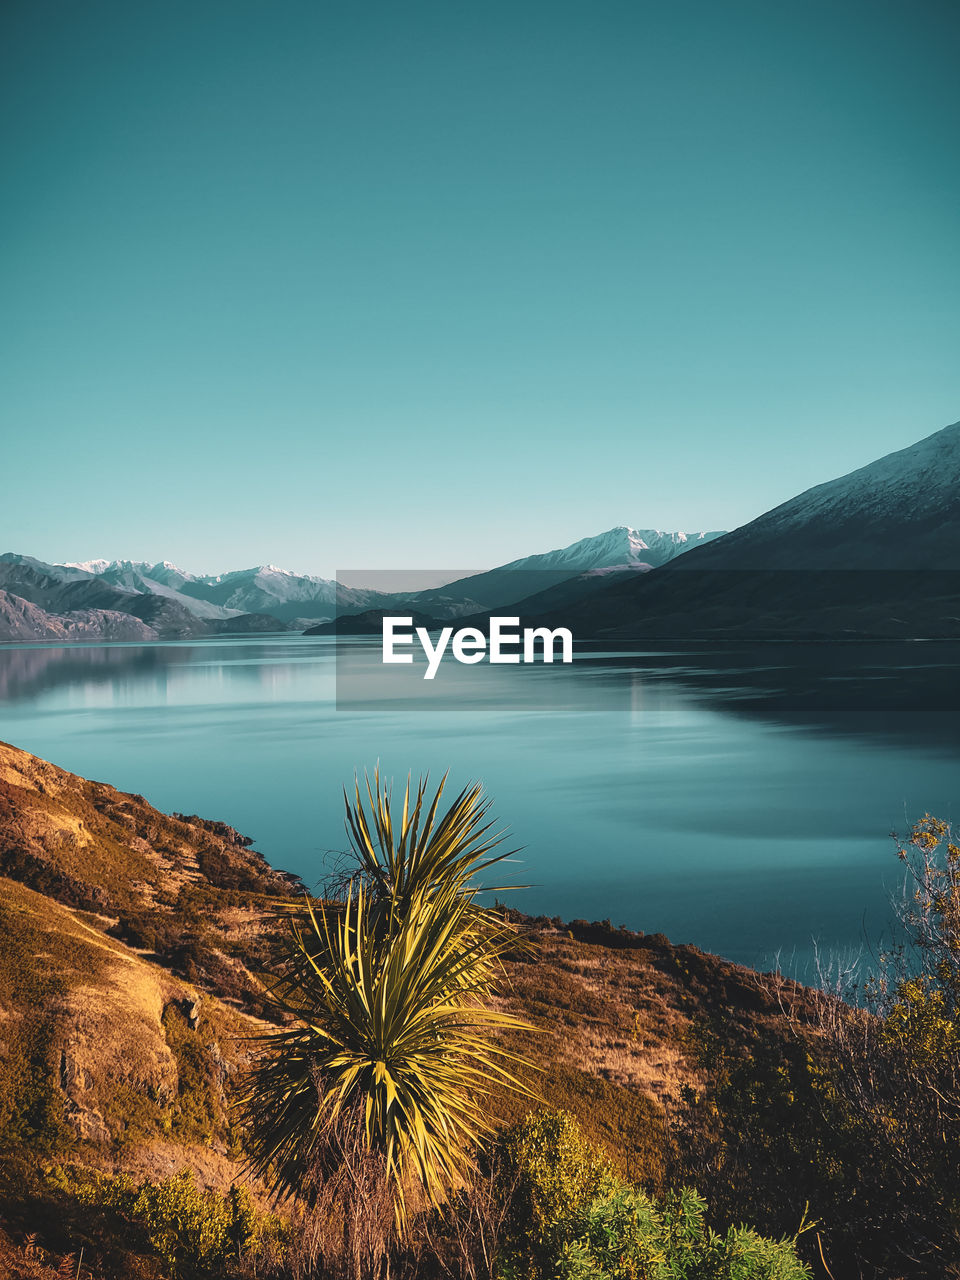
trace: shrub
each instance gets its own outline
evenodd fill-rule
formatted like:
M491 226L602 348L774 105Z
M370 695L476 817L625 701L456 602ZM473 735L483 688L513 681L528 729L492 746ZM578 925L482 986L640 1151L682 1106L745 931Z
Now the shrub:
M224 1198L211 1191L199 1191L189 1171L158 1183L144 1182L126 1206L129 1215L145 1226L153 1246L169 1268L175 1272L208 1270L224 1262L230 1250L232 1218L231 1207Z
M797 1259L793 1241L765 1239L750 1229L731 1227L722 1237L705 1226L706 1204L690 1188L668 1196L661 1205L631 1187L618 1187L595 1200L579 1221L569 1224L578 1235L561 1246L553 1274L560 1280L697 1280L808 1280L810 1273Z
M125 1175L110 1177L85 1169L56 1167L48 1176L50 1187L93 1208L114 1210L143 1229L152 1249L172 1276L183 1277L222 1277L230 1264L274 1253L284 1239L284 1229L280 1219L256 1211L247 1187L235 1183L225 1195L197 1186L189 1170L159 1182L144 1181L138 1184Z
M223 1110L221 1090L217 1081L216 1065L202 1035L189 1027L186 1018L176 1005L170 1004L163 1010L162 1021L167 1042L176 1059L178 1072L178 1089L170 1111L169 1122L172 1135L181 1141L207 1143L219 1132L225 1132L228 1127ZM201 1016L201 1032L209 1033L205 1011Z
M885 1280L892 1275L916 1280L960 1274L960 850L946 824L927 815L896 848L907 875L897 942L881 953L876 971L863 982L820 993L817 1035L798 1022L793 1043L760 1034L742 1057L724 1054L722 1037L707 1025L699 1027L699 1057L710 1083L702 1097L691 1096L678 1133L682 1162L675 1174L703 1188L713 1210L729 1220L746 1214L771 1235L792 1230L807 1206L818 1224L818 1242L811 1236L810 1261L822 1255L833 1272Z
M657 1200L620 1180L597 1150L587 1141L570 1113L541 1111L531 1115L502 1138L497 1151L501 1192L510 1198L507 1239L498 1271L507 1280L537 1276L554 1280L805 1280L810 1274L797 1257L794 1240L770 1240L745 1227L731 1227L721 1236L707 1226L705 1202L690 1188Z
M541 1110L531 1114L501 1137L494 1153L502 1194L510 1196L511 1205L507 1227L514 1253L525 1258L533 1265L543 1265L556 1254L559 1243L571 1220L583 1212L606 1189L614 1185L615 1179L610 1167L599 1151L586 1140L574 1116L566 1111Z

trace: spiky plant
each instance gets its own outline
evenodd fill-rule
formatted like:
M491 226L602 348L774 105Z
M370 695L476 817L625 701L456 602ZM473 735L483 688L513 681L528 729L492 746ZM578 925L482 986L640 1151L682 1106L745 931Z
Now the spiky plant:
M399 825L394 827L391 791L382 785L377 768L372 789L369 778L364 780L372 816L368 819L360 789L359 780L355 780L353 803L345 790L346 825L356 865L372 885L378 898L404 911L415 894L453 885L471 897L476 893L474 876L511 856L510 851L492 855L503 842L503 833L494 831L494 823L486 821L490 806L479 783L464 788L438 822L437 815L446 780L446 773L431 800L427 803L427 779L421 779L411 805L410 778L406 783Z
M394 821L390 794L375 773L373 788L367 779L368 817L358 783L352 801L345 795L347 829L354 858L354 874L334 900L306 901L291 917L289 954L272 998L289 1025L263 1038L247 1101L253 1165L280 1193L303 1193L323 1179L325 1163L342 1161L344 1126L362 1127L362 1150L379 1158L393 1197L398 1227L403 1228L409 1192L416 1183L434 1205L469 1174L472 1148L488 1129L482 1101L494 1083L528 1091L513 1073L521 1060L498 1046L493 1032L523 1023L490 1007L506 948L516 945L515 930L477 900L476 873L509 855L492 853L503 837L492 833L480 786L466 788L438 819L444 781L428 803L424 780L412 796L408 779L399 822Z

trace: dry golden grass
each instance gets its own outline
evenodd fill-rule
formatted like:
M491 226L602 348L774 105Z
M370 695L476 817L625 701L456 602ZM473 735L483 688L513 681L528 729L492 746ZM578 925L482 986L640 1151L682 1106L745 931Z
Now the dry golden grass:
M107 785L89 781L9 745L0 742L0 873L4 872L74 905L116 914L175 902L182 889L212 883L257 893L288 893L287 878L271 870L243 845L230 827L159 813L140 796L123 793Z
M0 940L0 1086L19 1035L26 1067L16 1087L41 1093L49 1139L105 1171L160 1178L190 1166L201 1184L222 1188L240 1172L226 1102L244 1066L246 1047L239 1037L265 1025L255 1015L277 925L271 912L290 892L290 882L246 850L228 827L160 814L142 799L90 782L0 743L0 873L0 922L8 931ZM721 1014L733 1045L759 1026L786 1029L777 1002L751 972L687 947L579 921L566 927L516 918L532 954L519 949L509 960L501 1006L530 1020L537 1032L512 1035L510 1046L528 1054L542 1069L528 1081L549 1105L567 1107L630 1175L656 1187L662 1174L667 1119L684 1086L700 1082L689 1044L698 1021ZM509 1123L529 1108L531 1100L505 1096L490 1098L489 1116ZM199 1026L187 1016L199 999Z
M63 1121L75 1144L133 1151L140 1142L171 1148L170 1162L182 1164L177 1122L183 1114L184 1048L193 1069L203 1057L213 1061L220 1086L237 1073L244 1050L239 1038L257 1025L99 930L85 916L5 878L0 878L0 910L10 936L23 940L17 963L56 976L56 990L43 1007L45 1072L60 1095ZM16 1043L17 1023L36 1016L28 1002L8 998L4 1004L5 1042ZM225 1099L214 1099L218 1116L210 1119L211 1135L226 1152ZM197 1005L201 1024L194 1030L179 1012Z
M677 1099L681 1084L692 1081L695 1071L682 1049L690 1023L675 987L641 951L626 953L575 941L560 931L537 936L538 954L535 964L513 964L510 972L513 994L509 1003L528 1016L553 1037L555 1057L569 1067L639 1090L661 1105Z

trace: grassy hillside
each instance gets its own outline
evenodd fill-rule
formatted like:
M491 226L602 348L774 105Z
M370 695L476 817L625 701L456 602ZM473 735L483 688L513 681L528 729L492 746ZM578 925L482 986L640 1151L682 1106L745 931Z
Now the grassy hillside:
M244 1176L242 1139L232 1107L249 1048L244 1037L263 1026L265 977L278 936L277 915L298 887L295 878L273 871L237 832L220 823L160 814L142 798L85 780L5 744L0 747L0 1223L0 1245L19 1266L55 1265L81 1248L96 1277L165 1274L155 1238L120 1228L117 1212L128 1179L161 1182L189 1170L195 1194L227 1195ZM620 1171L653 1191L663 1187L670 1145L667 1114L686 1093L703 1087L698 1045L704 1026L722 1020L730 1053L740 1054L760 1036L794 1039L777 997L751 972L695 949L597 924L515 917L523 944L508 959L503 1004L532 1022L535 1032L513 1034L513 1046L531 1055L541 1070L529 1084L550 1106L567 1108ZM491 1114L501 1122L516 1121L531 1103L505 1093L491 1099Z

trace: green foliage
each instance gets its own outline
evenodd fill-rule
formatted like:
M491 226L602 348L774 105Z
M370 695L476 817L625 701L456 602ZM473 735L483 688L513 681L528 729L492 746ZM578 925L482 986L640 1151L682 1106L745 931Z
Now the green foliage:
M883 971L870 982L867 995L884 1021L883 1036L887 1043L897 1045L912 1064L939 1072L946 1068L955 1077L960 1059L960 847L953 840L950 825L928 814L914 826L907 841L898 843L898 854L907 871L906 893L901 915L907 935L907 945L885 954Z
M199 1027L191 1028L179 1007L173 1002L165 1007L161 1018L164 1035L177 1065L177 1091L172 1097L164 1096L139 1084L121 1079L112 1079L108 1088L99 1093L97 1100L103 1119L122 1151L161 1135L175 1142L209 1145L217 1137L229 1142L232 1136L218 1075L222 1065L218 1057L217 1043L226 1037L225 1028L212 1024L211 1015L204 1009Z
M748 1228L732 1227L721 1237L705 1225L706 1206L696 1192L688 1189L669 1196L661 1205L630 1187L620 1187L597 1199L577 1223L571 1224L578 1234L562 1246L554 1268L557 1280L809 1280L810 1271L798 1261L792 1240L767 1240Z
M807 1206L819 1226L808 1247L811 1261L822 1252L834 1273L886 1278L960 1274L960 849L946 824L927 815L897 847L907 873L899 943L881 954L879 968L859 988L820 995L817 1026L797 1024L794 1043L759 1035L746 1055L729 1057L715 1028L700 1026L700 1063L710 1083L699 1099L691 1096L678 1136L682 1160L678 1175L703 1188L715 1213L731 1218L749 1215L763 1232L791 1232Z
M232 1208L222 1197L211 1191L198 1191L189 1172L157 1184L143 1183L137 1191L123 1194L119 1207L145 1226L153 1247L174 1274L192 1270L209 1270L225 1261L231 1244Z
M663 1189L665 1148L667 1140L663 1110L649 1097L638 1089L557 1064L545 1073L540 1089L542 1096L549 1099L553 1108L571 1111L588 1141L600 1148L617 1173L657 1193Z
M498 1148L500 1187L511 1199L506 1246L498 1265L501 1277L549 1277L556 1280L805 1280L810 1274L797 1258L793 1240L769 1241L748 1228L731 1228L720 1236L706 1225L706 1204L689 1188L658 1201L619 1179L596 1148L587 1142L570 1113L540 1111L503 1136Z
M226 1129L227 1123L221 1104L221 1093L218 1086L216 1065L205 1042L209 1029L209 1016L205 1010L201 1011L199 1027L192 1030L180 1009L171 1003L164 1011L162 1020L167 1042L176 1059L178 1071L178 1094L169 1109L167 1121L171 1135L184 1142L209 1143L219 1130Z
M616 1173L655 1192L663 1190L665 1151L668 1140L663 1110L649 1097L636 1088L577 1069L562 1062L548 1060L538 1083L538 1094L549 1101L552 1110L569 1112L576 1120L586 1140L601 1152ZM529 1107L528 1099L496 1093L497 1112L508 1129L523 1119ZM516 1048L534 1057L546 1047L545 1038L517 1037Z
M226 1195L198 1188L189 1170L160 1182L145 1181L137 1183L127 1176L109 1177L87 1169L57 1167L47 1176L50 1188L95 1209L111 1209L142 1229L150 1246L170 1276L188 1278L221 1277L236 1264L272 1253L283 1240L286 1229L278 1218L257 1212L246 1187L235 1183Z
M885 1011L881 1034L885 1044L899 1047L915 1065L937 1070L960 1055L960 1024L952 995L940 986L933 975L923 974L903 979L896 983L892 1000Z
M509 1195L511 1202L509 1229L513 1235L514 1249L535 1264L543 1265L546 1259L555 1255L560 1241L571 1220L583 1212L605 1190L616 1184L613 1172L600 1151L586 1140L574 1116L566 1111L541 1110L531 1114L501 1137L495 1150L503 1193Z
M882 1237L870 1203L876 1185L882 1187L883 1176L876 1180L867 1145L852 1112L837 1087L837 1066L825 1043L799 1035L792 1043L772 1034L758 1033L746 1051L730 1056L712 1025L697 1027L698 1064L708 1081L705 1090L686 1090L686 1104L676 1121L676 1156L671 1178L695 1183L704 1193L715 1219L727 1222L748 1217L758 1230L771 1236L795 1233L808 1211L816 1221L831 1267L840 1275L867 1252L858 1241L865 1229L861 1215L871 1220L873 1241ZM819 1254L814 1232L800 1242L807 1243L808 1262Z

